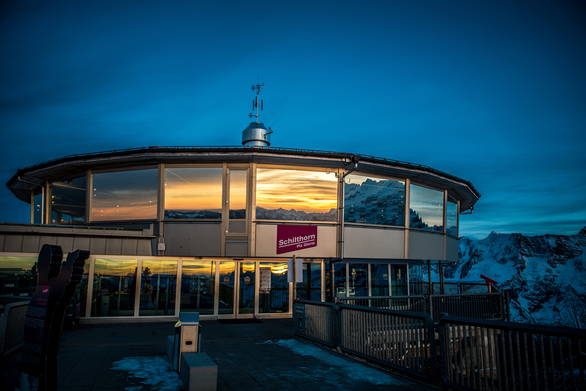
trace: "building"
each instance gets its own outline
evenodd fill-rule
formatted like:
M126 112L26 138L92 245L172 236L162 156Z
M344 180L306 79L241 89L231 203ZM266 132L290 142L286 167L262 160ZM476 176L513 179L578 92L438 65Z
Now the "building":
M42 243L61 244L65 252L78 248L90 250L92 254L80 292L81 313L89 319L98 319L175 316L180 310L198 311L205 317L258 317L291 316L294 284L288 282L289 259L302 259L303 283L297 284L296 297L330 301L336 296L401 296L415 293L427 261L448 262L458 259L458 214L472 209L480 195L470 182L425 166L364 155L269 147L267 128L254 121L244 132L243 147L151 147L69 156L18 170L6 184L16 197L30 204L31 225L0 224L0 294L24 294L33 276L31 269Z

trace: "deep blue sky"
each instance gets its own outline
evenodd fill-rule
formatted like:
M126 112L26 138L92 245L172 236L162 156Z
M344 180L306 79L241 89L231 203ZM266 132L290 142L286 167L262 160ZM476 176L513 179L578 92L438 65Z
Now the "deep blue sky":
M4 2L0 11L0 121L1 143L0 178L4 183L16 169L68 154L153 145L237 145L247 120L253 82L266 82L264 121L275 129L272 145L364 153L429 165L472 181L483 195L472 215L462 217L461 234L481 237L489 232L574 233L586 224L586 8L578 2L525 3L377 1L335 2L251 2L211 4L142 1L73 3L73 4ZM28 222L28 209L2 186L0 190L0 221Z

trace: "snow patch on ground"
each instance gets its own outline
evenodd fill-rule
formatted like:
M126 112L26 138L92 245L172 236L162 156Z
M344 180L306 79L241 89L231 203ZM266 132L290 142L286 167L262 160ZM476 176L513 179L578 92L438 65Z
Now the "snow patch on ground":
M126 387L125 391L141 391L148 390L177 391L182 389L182 383L177 372L173 371L168 362L163 356L145 356L143 357L127 357L113 363L112 369L116 370L127 371L130 378L138 381L141 385L132 386Z
M408 382L395 378L383 372L370 367L366 365L348 360L328 352L320 348L310 344L304 343L294 339L283 339L281 340L263 342L266 343L274 343L280 346L285 347L300 355L312 357L321 361L332 367L332 371L321 371L314 368L313 375L326 379L331 378L331 372L343 375L355 380L368 382L377 385L408 385Z

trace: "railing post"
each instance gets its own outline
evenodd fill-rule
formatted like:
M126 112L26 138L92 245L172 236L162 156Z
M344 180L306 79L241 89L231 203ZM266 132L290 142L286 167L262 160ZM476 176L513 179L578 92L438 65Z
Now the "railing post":
M446 355L447 351L446 341L447 337L446 332L447 328L443 319L443 313L440 317L438 327L438 335L440 342L439 359L436 360L436 375L441 381L444 386L448 383L446 381L447 369L447 359ZM438 356L433 356L436 358Z
M341 321L342 323L341 314L341 309L339 304L334 304L332 308L333 313L332 315L333 331L332 336L333 334L333 344L336 349L339 349L341 346L341 336L342 328Z

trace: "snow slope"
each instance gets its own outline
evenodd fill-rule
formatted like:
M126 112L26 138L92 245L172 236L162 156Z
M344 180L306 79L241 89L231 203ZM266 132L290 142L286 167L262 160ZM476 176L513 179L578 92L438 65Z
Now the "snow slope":
M500 234L493 232L483 240L461 239L459 261L456 266L446 269L446 280L453 279L458 280L479 281L482 274L498 282L501 289L511 289L511 320L544 324L552 324L586 328L586 258L585 254L586 238L586 226L576 235L569 236L559 235L526 236L521 234Z

